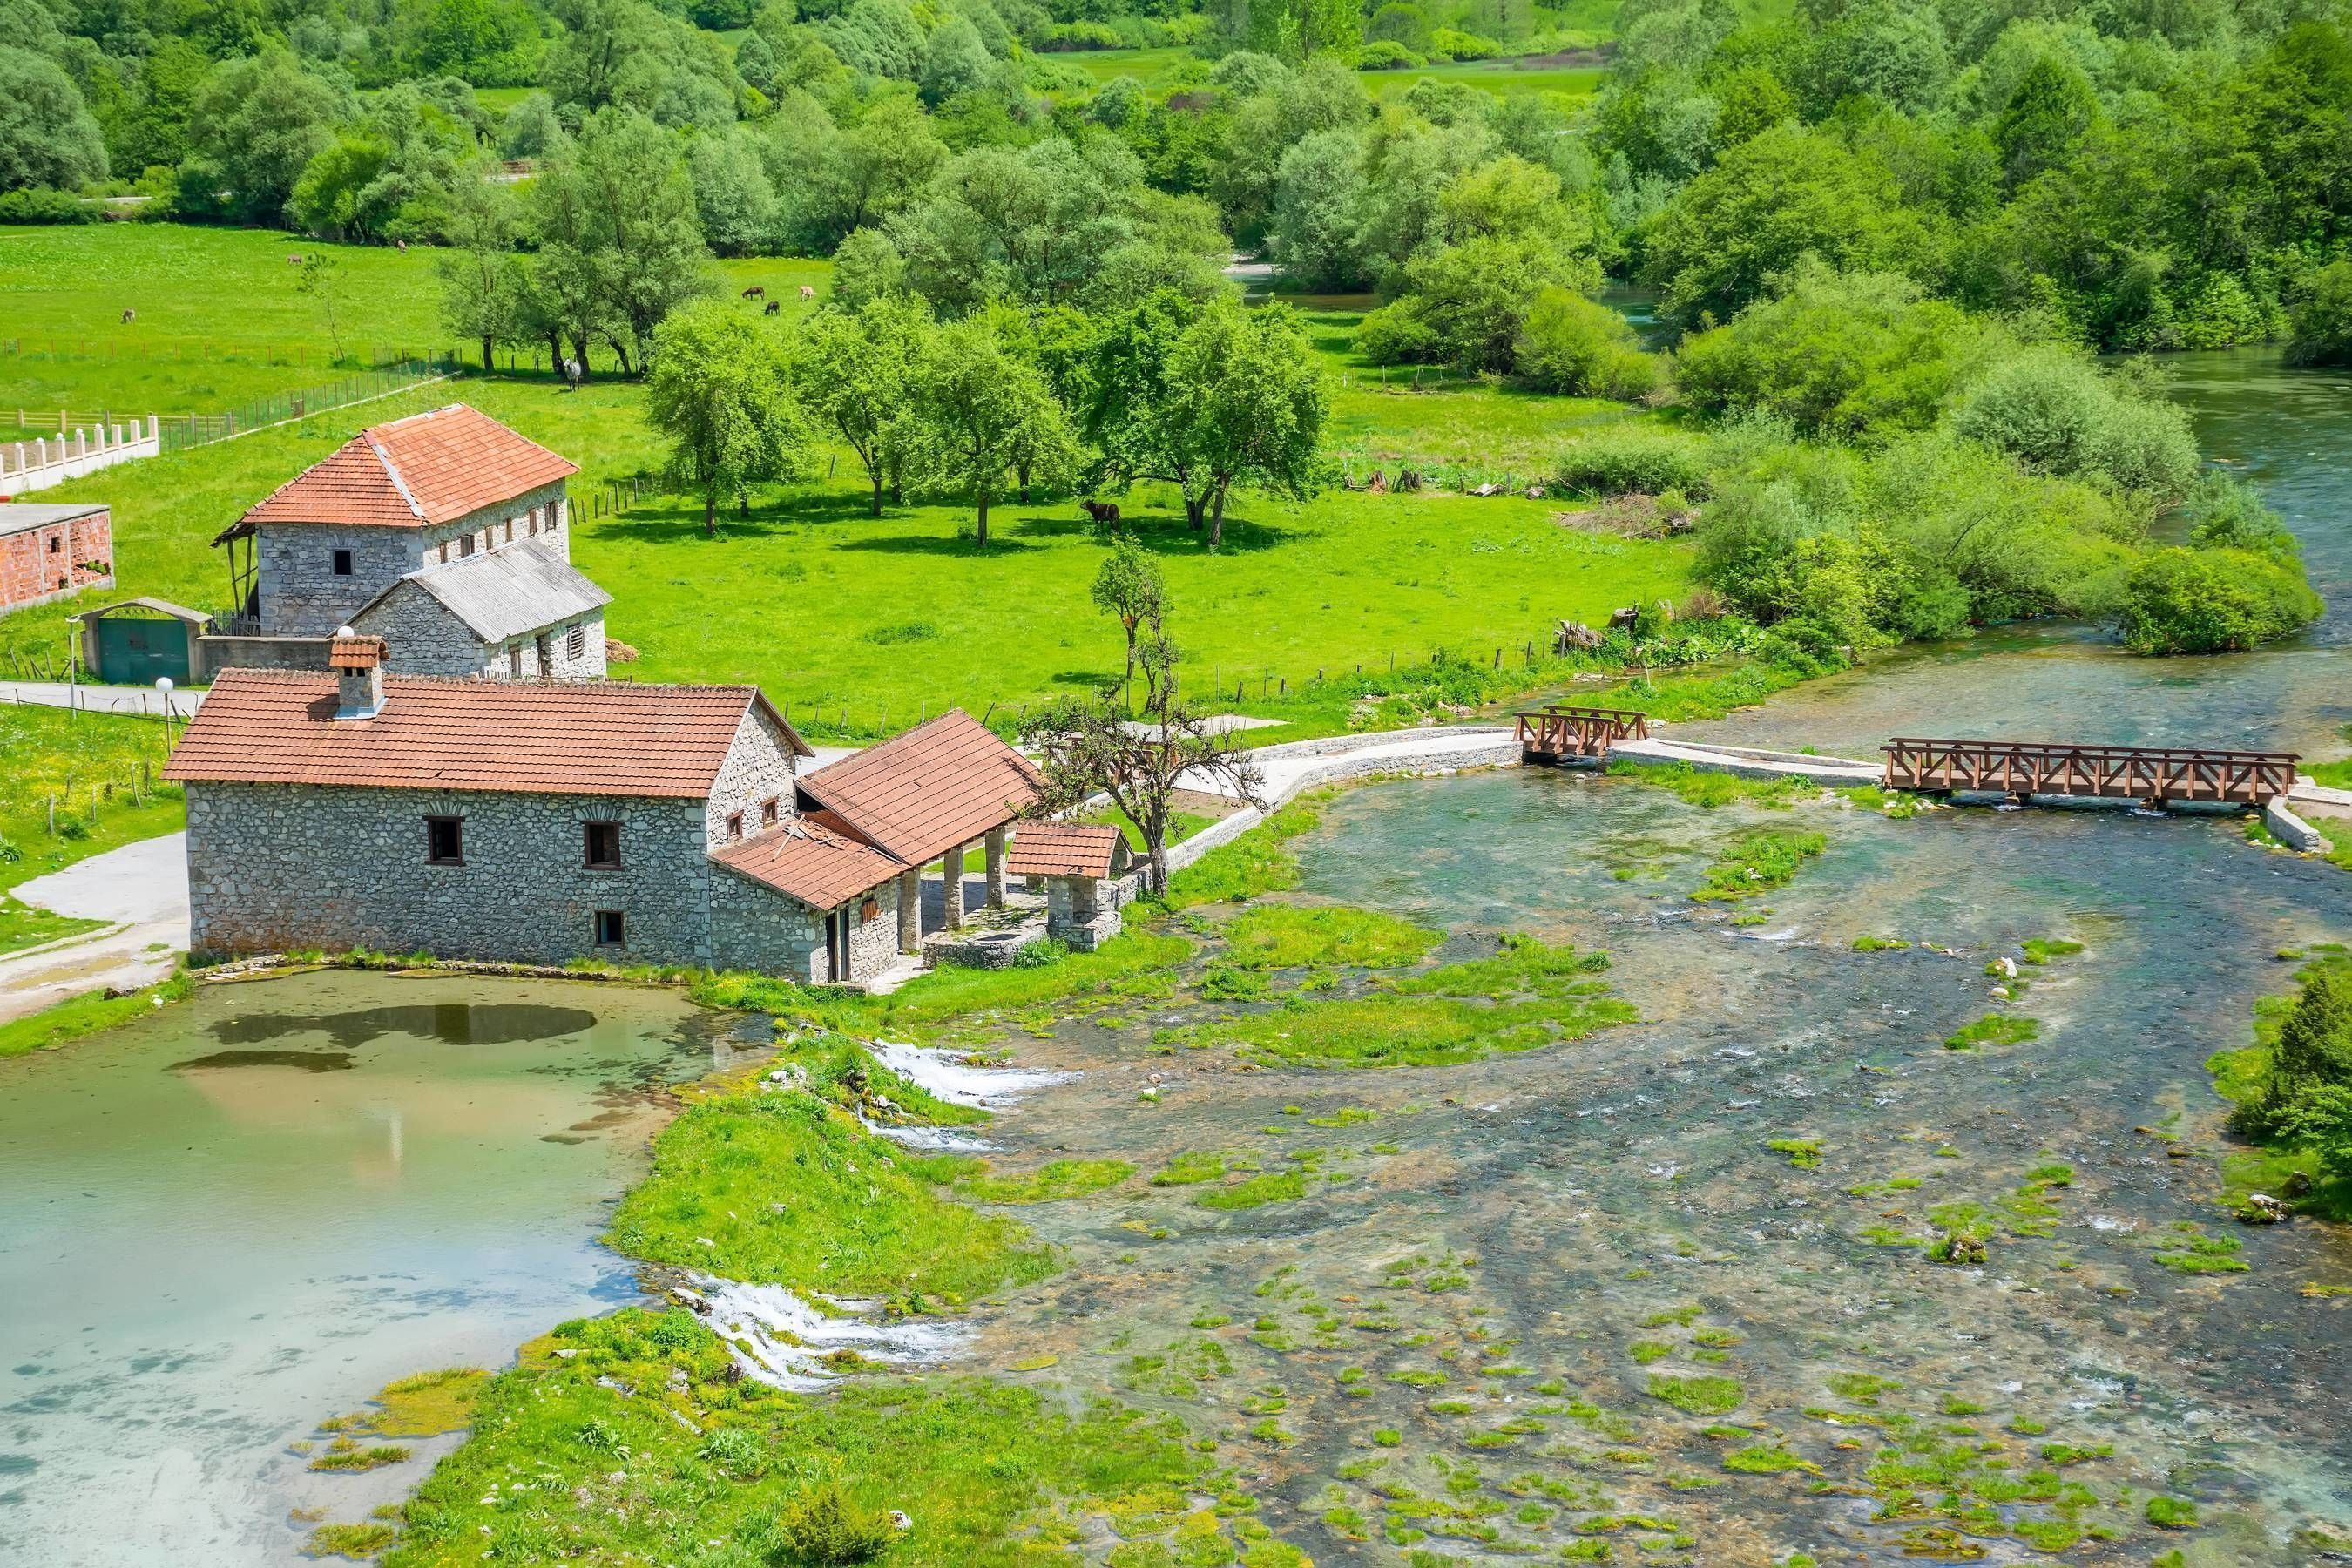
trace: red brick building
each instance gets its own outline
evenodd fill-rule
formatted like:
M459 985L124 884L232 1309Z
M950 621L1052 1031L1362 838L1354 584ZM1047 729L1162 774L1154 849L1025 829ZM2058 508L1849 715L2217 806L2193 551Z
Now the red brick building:
M110 509L102 503L61 504L0 504L0 612L63 597L88 587L109 587L114 584Z

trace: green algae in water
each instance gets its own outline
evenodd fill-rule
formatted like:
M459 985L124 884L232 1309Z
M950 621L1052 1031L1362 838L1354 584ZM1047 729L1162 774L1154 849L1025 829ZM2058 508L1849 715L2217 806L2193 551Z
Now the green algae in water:
M1202 1194L1194 1200L1197 1206L1216 1211L1245 1210L1276 1203L1296 1201L1306 1196L1307 1175L1302 1169L1262 1173L1235 1184Z
M1963 1026L1943 1041L1944 1048L1956 1051L1972 1050L1983 1045L2008 1046L2028 1042L2039 1037L2040 1022L2031 1017L2012 1015L1987 1015Z
M1692 1415L1725 1415L1745 1402L1746 1391L1738 1380L1725 1376L1705 1375L1685 1377L1654 1374L1649 1377L1645 1390L1649 1395Z
M1725 846L1716 861L1706 870L1701 887L1691 895L1695 900L1722 902L1747 899L1787 886L1793 880L1808 860L1823 853L1828 841L1818 832L1790 829L1758 829L1740 834Z
M1769 1142L1767 1147L1774 1152L1786 1155L1792 1168L1810 1169L1819 1165L1824 1147L1817 1141L1802 1139L1779 1139Z
M1009 1175L984 1173L969 1177L956 1183L959 1190L979 1202L1015 1205L1064 1201L1119 1185L1134 1174L1135 1166L1121 1160L1062 1160L1052 1162L1035 1171Z

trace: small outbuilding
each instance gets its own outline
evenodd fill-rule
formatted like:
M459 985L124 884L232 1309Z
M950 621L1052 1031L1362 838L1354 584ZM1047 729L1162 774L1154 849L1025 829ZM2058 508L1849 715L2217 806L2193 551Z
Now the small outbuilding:
M202 642L211 618L203 612L156 598L137 597L96 607L71 616L79 629L82 667L98 681L147 685L163 677L184 686L208 679Z
M114 582L110 509L105 503L0 504L0 612L59 599L90 587L111 587Z
M604 614L612 596L570 564L555 543L547 538L531 538L443 563L434 563L398 579L354 615L350 624L360 634L384 637L391 649L391 668L395 673L528 680L601 679L606 673Z
M1007 873L1044 883L1047 899L1048 935L1078 951L1090 951L1118 931L1125 879L1132 859L1124 834L1113 825L1039 821L1022 824L1015 833L1007 864Z

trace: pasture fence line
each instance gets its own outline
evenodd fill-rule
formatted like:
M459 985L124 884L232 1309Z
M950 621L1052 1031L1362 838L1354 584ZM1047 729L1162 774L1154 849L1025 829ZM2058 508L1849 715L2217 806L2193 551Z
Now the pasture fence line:
M460 368L448 353L437 353L425 356L414 356L317 385L265 396L217 414L193 414L159 416L162 452L170 453L231 438L319 414L371 401L445 379Z

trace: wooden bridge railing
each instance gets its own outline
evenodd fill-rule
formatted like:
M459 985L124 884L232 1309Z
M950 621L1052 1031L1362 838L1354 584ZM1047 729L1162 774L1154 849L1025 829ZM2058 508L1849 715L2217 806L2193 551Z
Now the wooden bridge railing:
M2187 802L2262 805L2294 788L2298 757L2288 753L1991 741L1965 741L1904 738L1885 744L1885 786L1921 792L1995 791L2020 795L2048 795Z
M1517 713L1517 736L1524 756L1533 759L1592 758L1604 757L1612 741L1647 738L1646 715L1637 711L1574 707L1548 706L1539 710Z

